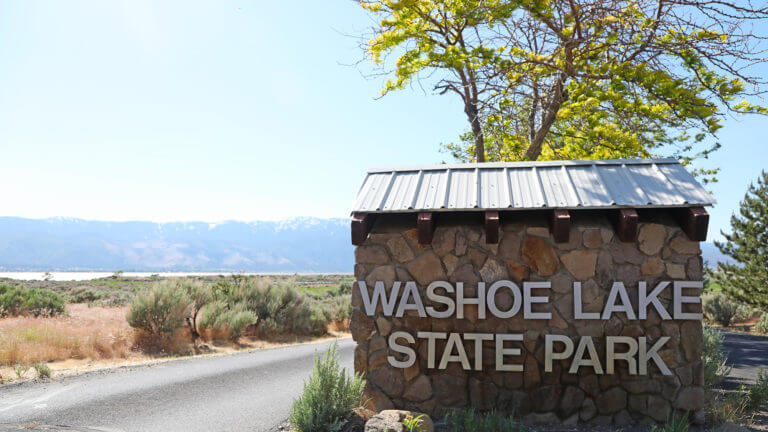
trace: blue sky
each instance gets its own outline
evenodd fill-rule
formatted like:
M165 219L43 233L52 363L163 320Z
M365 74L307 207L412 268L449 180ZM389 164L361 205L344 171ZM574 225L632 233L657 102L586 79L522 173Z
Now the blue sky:
M366 79L354 63L362 57L356 38L370 23L366 16L352 0L328 2L162 1L134 0L54 1L21 0L0 2L0 185L0 215L34 217L65 216L106 220L203 221L277 219L295 216L346 217L366 167L438 163L448 158L438 151L440 142L451 141L467 127L457 99L435 96L416 88L376 100L382 79ZM764 141L767 118L729 120L720 136L725 146L706 164L723 167L719 183L710 187L719 203L712 211L711 234L727 227L729 217L747 187L768 164Z

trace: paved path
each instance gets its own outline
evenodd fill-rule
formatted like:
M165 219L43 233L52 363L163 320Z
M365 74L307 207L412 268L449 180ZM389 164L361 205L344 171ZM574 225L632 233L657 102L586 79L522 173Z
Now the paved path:
M0 431L21 430L15 424L34 421L41 424L74 426L79 430L126 431L202 432L219 431L268 431L287 418L292 401L300 392L313 367L313 353L326 350L328 342L247 352L224 356L197 357L160 363L150 366L132 367L57 379L49 382L33 382L0 387ZM339 340L339 356L342 366L351 371L354 344L351 339Z
M734 367L731 374L726 381L729 387L738 385L743 383L746 384L754 383L757 377L758 371L762 368L768 371L768 337L731 332L724 332L724 341L723 348L728 354L728 364Z

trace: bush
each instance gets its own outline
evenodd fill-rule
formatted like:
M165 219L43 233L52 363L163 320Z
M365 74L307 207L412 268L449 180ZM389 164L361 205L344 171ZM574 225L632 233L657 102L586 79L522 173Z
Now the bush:
M668 418L666 423L662 426L658 426L654 425L651 429L651 432L688 432L690 428L688 418L688 412L679 417L673 414Z
M705 385L709 386L717 384L730 374L732 368L726 365L727 357L722 350L723 337L719 330L712 327L704 326L703 333L704 344L703 348L702 357L704 368L704 377Z
M459 432L489 432L494 431L509 432L523 429L511 417L507 417L493 411L482 414L478 413L473 409L467 409L465 410L452 412L449 418L452 431Z
M36 371L39 378L50 378L51 374L51 370L49 366L45 363L41 362L37 362L39 363L35 363L33 367Z
M64 298L58 294L46 289L27 289L21 286L0 285L0 317L25 315L42 316L48 317L62 314L65 310L64 305Z
M702 297L703 311L708 320L718 323L724 327L728 327L731 323L733 319L737 314L739 307L737 303L730 301L724 294L715 294L713 295L706 295Z
M354 408L360 405L365 382L358 374L348 378L345 370L340 367L336 356L337 344L335 341L322 357L315 355L315 366L312 374L305 383L303 391L300 397L294 401L290 416L290 422L295 429L300 432L312 432L337 431L347 422Z
M767 372L761 368L758 374L756 384L748 388L747 397L747 409L751 411L759 411L768 409L768 372Z
M191 304L186 294L183 290L178 289L177 285L169 281L164 281L153 285L150 289L140 292L132 301L126 319L130 325L151 335L170 336L183 326L191 308Z
M759 322L755 325L755 329L758 333L767 334L768 334L768 313L763 313L760 318Z

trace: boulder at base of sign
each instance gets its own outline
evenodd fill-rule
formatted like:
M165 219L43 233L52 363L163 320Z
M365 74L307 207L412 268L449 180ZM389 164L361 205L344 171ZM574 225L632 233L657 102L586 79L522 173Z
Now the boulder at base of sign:
M421 413L403 410L384 410L370 418L365 425L364 432L406 432L410 430L404 423L406 420L418 418L419 423L417 428L413 430L420 430L426 432L434 432L434 426L430 416Z

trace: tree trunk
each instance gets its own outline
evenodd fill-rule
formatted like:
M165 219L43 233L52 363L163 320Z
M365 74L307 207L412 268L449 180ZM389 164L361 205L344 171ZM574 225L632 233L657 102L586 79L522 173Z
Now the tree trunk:
M485 162L484 138L476 104L469 102L465 102L465 114L466 112L470 124L474 139L476 162Z

